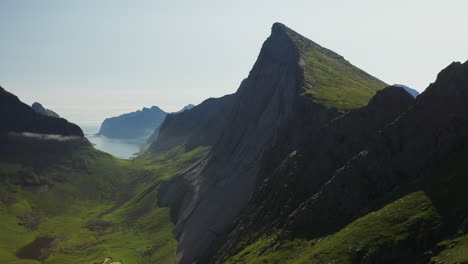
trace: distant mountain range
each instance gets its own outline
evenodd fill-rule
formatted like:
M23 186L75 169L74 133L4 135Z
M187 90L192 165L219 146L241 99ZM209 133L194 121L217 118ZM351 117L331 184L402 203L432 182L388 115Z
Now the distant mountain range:
M420 93L416 90L404 85L400 84L394 84L394 86L403 88L406 91L410 94L415 98L418 96L419 96Z
M104 120L97 135L102 135L110 138L133 139L147 139L154 135L155 130L162 124L166 117L167 113L155 105L150 108L144 108L135 112L128 113L115 117L108 118ZM190 104L175 113L179 113L188 110L194 107L194 105Z

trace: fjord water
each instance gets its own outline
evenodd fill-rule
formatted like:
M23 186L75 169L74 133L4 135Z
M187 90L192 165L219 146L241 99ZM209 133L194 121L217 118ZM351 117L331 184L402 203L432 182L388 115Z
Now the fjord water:
M108 153L118 158L127 159L134 158L136 153L140 152L140 146L144 144L144 140L138 139L117 139L105 137L106 136L96 135L99 130L99 126L81 126L86 137L93 145L97 149Z

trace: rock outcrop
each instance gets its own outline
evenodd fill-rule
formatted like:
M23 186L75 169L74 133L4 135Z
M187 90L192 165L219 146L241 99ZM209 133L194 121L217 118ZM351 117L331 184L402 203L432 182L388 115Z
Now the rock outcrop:
M323 126L351 109L366 105L372 96L379 90L385 87L384 83L353 66L341 56L314 43L281 24L277 23L273 25L271 36L264 43L259 56L247 79L244 80L235 94L205 102L189 111L178 115L169 116L161 129L159 138L149 150L155 152L163 152L179 144L212 146L210 155L187 171L162 184L160 189L158 198L160 205L171 207L176 227L175 233L179 241L176 263L191 263L195 260L211 254L225 240L227 232L233 225L233 221L247 205L253 195L266 151L278 147L278 153L289 153L303 143L305 139L317 136ZM324 81L337 78L341 70L347 78L336 79L330 93L324 93L330 84ZM197 110L202 121L197 121L194 126L194 117ZM210 111L208 105L216 105L217 112ZM348 79L353 85L345 86ZM342 97L351 94L354 98ZM193 134L187 133L188 129L192 129ZM330 66L334 71L326 70Z
M59 118L61 117L56 113L53 111L49 109L44 108L40 103L36 102L31 105L31 107L32 109L39 113L49 116Z

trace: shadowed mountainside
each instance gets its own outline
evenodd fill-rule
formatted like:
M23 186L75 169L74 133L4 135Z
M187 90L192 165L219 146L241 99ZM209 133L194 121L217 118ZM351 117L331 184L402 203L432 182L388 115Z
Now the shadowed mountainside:
M77 125L73 124L62 118L56 118L38 113L30 107L22 102L14 95L6 91L0 87L0 135L5 136L11 132L21 133L24 132L46 134L53 134L65 136L74 136L83 137L84 135L81 129Z

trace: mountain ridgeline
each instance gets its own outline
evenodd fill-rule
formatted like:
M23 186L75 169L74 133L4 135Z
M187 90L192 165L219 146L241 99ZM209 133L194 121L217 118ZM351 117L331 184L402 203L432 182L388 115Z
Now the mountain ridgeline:
M468 262L468 177L468 63L452 63L438 75L436 80L420 96L400 85L390 86L356 67L339 55L309 40L280 23L275 23L251 71L235 93L219 98L210 98L189 110L166 115L145 153L133 160L120 160L94 149L85 139L80 129L64 120L39 114L2 89L0 93L0 114L4 147L0 152L0 261L7 263L96 263L109 256L123 263L229 264L240 263L258 264L307 263L440 263L451 264ZM17 136L40 142L53 139L58 144L18 144ZM141 111L121 119L115 124L132 119L144 122ZM70 139L81 143L65 148L58 147ZM111 130L117 133L128 133L116 127Z
M70 123L65 119L52 117L38 112L22 102L14 95L8 92L0 86L0 114L0 135L5 136L12 133L21 133L26 132L44 134L52 134L64 136L74 136L83 137L83 132L77 125Z

